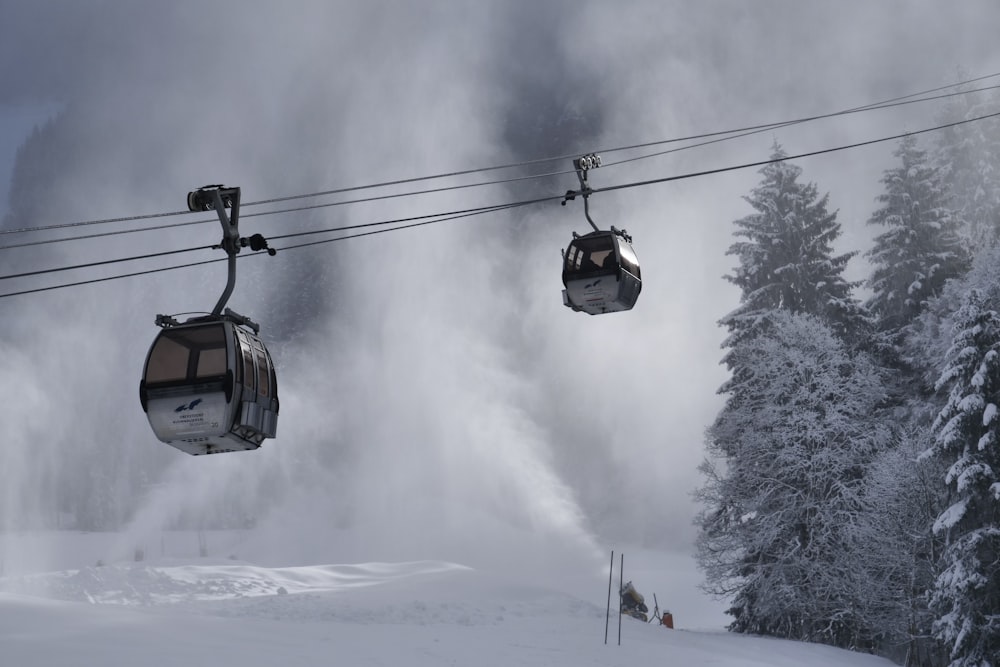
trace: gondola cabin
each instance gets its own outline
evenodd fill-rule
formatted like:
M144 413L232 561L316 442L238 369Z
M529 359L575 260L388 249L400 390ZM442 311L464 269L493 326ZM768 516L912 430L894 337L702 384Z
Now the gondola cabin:
M563 294L564 306L593 315L629 310L634 306L641 290L641 276L639 264L627 234L612 227L611 231L602 230L575 237L564 253L562 280L565 287Z
M279 405L274 367L270 355L254 331L223 317L209 316L162 328L148 354L140 387L140 399L154 433L160 441L193 455L199 455L258 449L264 439L275 437Z

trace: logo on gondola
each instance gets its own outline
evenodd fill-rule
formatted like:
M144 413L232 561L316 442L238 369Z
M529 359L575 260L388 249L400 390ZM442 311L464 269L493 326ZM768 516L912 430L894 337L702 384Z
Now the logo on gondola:
M598 286L602 279L598 277L598 279L591 283L585 285L584 288L585 290L588 289L596 288Z
M181 412L185 411L192 410L201 403L203 399L199 398L187 404L183 404L175 408L175 412Z

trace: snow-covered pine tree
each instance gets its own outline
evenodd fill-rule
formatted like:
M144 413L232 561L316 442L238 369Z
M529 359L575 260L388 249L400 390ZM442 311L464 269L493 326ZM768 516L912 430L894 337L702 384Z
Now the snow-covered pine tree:
M737 341L734 352L741 366L725 389L727 404L707 433L708 460L701 467L708 481L698 494L704 508L699 517L698 555L709 591L732 598L732 630L857 647L871 647L874 631L865 627L859 615L862 606L856 595L864 588L855 581L858 570L849 555L853 526L864 509L861 500L864 470L881 448L885 435L869 418L885 395L878 370L863 353L853 352L818 317L777 309L762 317L757 334Z
M708 459L703 466L707 481L699 495L705 507L700 517L699 557L710 591L733 597L734 630L821 641L842 646L871 645L872 633L860 623L850 578L855 569L843 555L847 518L857 516L863 467L875 454L883 437L870 418L883 396L881 379L869 359L854 345L867 336L868 318L842 274L852 254L834 255L832 248L841 228L814 183L800 183L801 169L784 161L785 153L775 144L771 162L761 170L763 180L746 199L756 212L734 222L740 239L727 252L739 258L739 265L727 279L742 288L741 305L719 322L730 330L725 361L733 375L720 390L728 400L707 435Z
M948 128L939 133L933 160L950 195L949 205L955 209L964 223L964 236L973 249L1000 240L1000 119L994 116ZM995 113L1000 96L995 92L989 100L981 94L966 94L955 99L942 115L941 120L945 124L960 120L969 120Z
M997 667L1000 663L1000 413L1000 316L995 298L978 289L970 289L955 317L955 336L937 387L949 389L948 402L934 423L935 445L929 452L942 457L951 464L944 479L955 500L936 520L934 530L947 536L942 572L936 580L931 605L937 616L936 631L951 651L951 667Z
M909 667L937 667L946 663L944 652L932 633L933 616L928 607L927 593L932 587L938 571L941 540L932 533L931 526L945 505L941 500L943 467L937 459L916 460L931 443L934 437L924 423L903 423L897 427L890 446L879 454L866 468L862 500L863 511L852 525L843 555L853 563L853 583L858 586L854 593L863 627L873 629L874 651ZM894 423L888 415L883 423Z
M969 257L959 233L962 222L947 206L946 190L934 168L930 166L925 151L918 149L915 135L908 135L902 139L894 155L900 159L900 166L885 171L881 180L886 190L876 199L882 206L869 219L868 224L887 228L875 240L875 246L866 254L871 260L873 271L869 283L873 294L867 305L875 317L878 329L889 335L890 341L924 309L928 300L940 293L945 281L963 274L969 268Z
M760 170L763 180L745 199L756 211L736 221L734 235L743 239L733 244L726 253L739 258L739 266L726 278L742 290L740 306L720 321L732 332L727 347L752 330L760 318L775 309L816 315L828 323L845 340L857 335L867 321L867 316L851 294L854 284L845 281L842 274L853 253L834 255L832 245L842 232L835 213L827 210L828 195L820 196L816 184L799 182L802 168L782 160L786 154L776 142L770 159L782 161L769 163Z

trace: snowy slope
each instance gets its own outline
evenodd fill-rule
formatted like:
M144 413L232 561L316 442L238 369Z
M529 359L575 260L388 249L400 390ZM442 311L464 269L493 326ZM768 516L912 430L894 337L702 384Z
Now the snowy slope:
M671 630L625 618L619 647L616 620L613 616L608 646L604 644L605 608L594 600L443 561L431 561L269 568L228 560L197 559L184 562L90 566L72 570L7 575L0 585L0 666L119 665L167 666L172 665L404 665L561 666L661 664L724 667L798 667L889 667L886 660L824 647L710 631Z

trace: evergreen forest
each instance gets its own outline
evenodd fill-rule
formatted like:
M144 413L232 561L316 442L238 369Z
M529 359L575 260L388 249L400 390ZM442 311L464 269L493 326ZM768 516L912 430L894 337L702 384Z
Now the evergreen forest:
M834 204L775 143L771 163L761 169L759 183L745 198L752 212L733 222L733 270L725 278L740 289L740 304L718 321L727 332L722 359L731 375L719 391L726 403L706 432L706 457L701 469L698 557L707 590L730 601L731 630L821 643L884 655L902 664L924 667L986 667L1000 663L1000 262L1000 123L993 117L931 135L907 136L896 145L894 166L884 171L868 222L874 233L873 247L839 254L834 249L841 230ZM866 281L848 282L843 275L848 261L856 255L870 267ZM956 110L970 118L982 111L973 101Z

